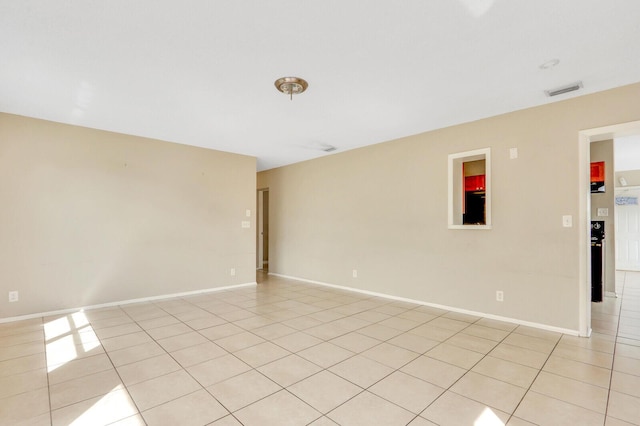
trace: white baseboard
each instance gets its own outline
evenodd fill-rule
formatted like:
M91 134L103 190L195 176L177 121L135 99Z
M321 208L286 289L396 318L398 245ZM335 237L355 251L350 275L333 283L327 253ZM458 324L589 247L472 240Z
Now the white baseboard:
M443 305L417 300L380 293L317 281L269 272L269 275L295 280L304 283L314 284L343 290L399 301L437 308L454 312L486 318L526 326L543 330L561 333L576 336L580 335L579 331L570 329L563 328L532 322L480 312L474 311Z
M608 291L605 291L605 297L617 298L618 297L617 293Z
M242 284L198 290L193 291L169 294L119 301L74 308L30 314L12 317L0 318L0 323L4 323L43 317L77 312L82 310L86 310L103 308L130 304L147 302L173 298L191 296L222 291L235 289L257 285L256 281Z

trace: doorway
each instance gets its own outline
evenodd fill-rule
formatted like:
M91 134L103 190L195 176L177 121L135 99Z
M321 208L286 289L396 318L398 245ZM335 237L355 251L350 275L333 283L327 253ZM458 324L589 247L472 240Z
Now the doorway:
M620 138L616 138L614 142L615 176L615 191L616 255L616 270L640 271L640 145L640 134Z
M590 168L591 158L590 153L591 143L601 141L618 138L640 133L640 121L636 121L592 129L584 130L579 132L579 155L580 161L579 170L580 174L579 203L581 213L578 219L580 234L580 253L579 262L581 266L579 273L579 335L586 337L591 336L592 324L591 299L591 222L592 218L590 184Z
M256 238L257 250L256 269L262 271L267 271L269 263L269 189L267 188L257 190L257 234Z

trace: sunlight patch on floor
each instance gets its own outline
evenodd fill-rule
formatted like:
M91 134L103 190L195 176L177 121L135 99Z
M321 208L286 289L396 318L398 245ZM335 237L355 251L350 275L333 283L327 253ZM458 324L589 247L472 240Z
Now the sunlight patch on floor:
M49 322L44 324L45 337L47 341L49 341L70 332L71 330L70 324L68 319L69 318L65 316Z
M474 422L474 426L504 426L504 422L488 407L485 408L478 418Z
M78 355L76 349L73 336L72 335L68 335L49 343L46 344L47 364L48 372L51 372L70 361L77 358Z
M135 405L129 396L123 385L118 385L110 392L101 398L72 422L70 426L106 424L127 418L136 415L138 411Z
M51 372L71 361L79 357L78 348L87 353L100 345L99 340L83 311L80 311L54 320L44 324L46 343L47 364L48 372Z

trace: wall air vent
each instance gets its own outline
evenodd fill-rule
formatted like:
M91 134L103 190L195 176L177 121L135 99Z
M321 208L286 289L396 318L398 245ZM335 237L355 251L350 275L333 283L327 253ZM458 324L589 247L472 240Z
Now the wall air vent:
M573 83L569 85L550 90L546 90L545 93L547 96L551 97L560 95L579 90L583 87L583 84L580 80L579 82Z

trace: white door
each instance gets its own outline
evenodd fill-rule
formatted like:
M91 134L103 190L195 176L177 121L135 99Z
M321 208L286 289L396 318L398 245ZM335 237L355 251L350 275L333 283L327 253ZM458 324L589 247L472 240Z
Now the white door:
M616 202L615 209L615 234L616 246L615 250L616 258L616 269L623 270L640 271L640 204L640 189L616 189L616 197L623 197L623 205Z

